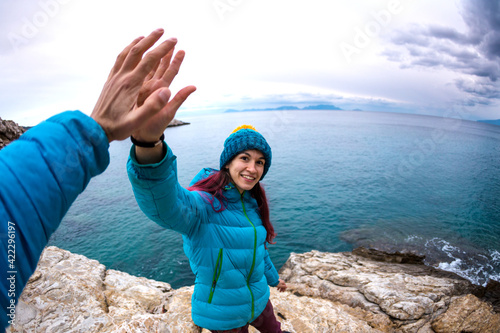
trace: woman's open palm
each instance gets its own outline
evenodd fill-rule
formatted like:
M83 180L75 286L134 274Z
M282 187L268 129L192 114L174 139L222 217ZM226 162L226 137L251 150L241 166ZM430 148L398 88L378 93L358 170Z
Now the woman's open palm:
M136 139L140 141L149 142L157 141L174 117L178 109L189 96L192 93L197 89L193 86L187 86L180 90L167 104L164 108L131 135ZM152 93L162 87L169 88L171 84L178 72L184 58L185 52L181 50L177 53L172 61L173 49L162 59L158 66L146 78L140 91L134 108L139 108Z

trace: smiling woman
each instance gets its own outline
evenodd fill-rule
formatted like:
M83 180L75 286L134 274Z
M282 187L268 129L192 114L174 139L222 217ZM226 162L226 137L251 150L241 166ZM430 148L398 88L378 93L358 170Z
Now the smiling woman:
M247 190L251 190L261 178L264 170L265 159L263 154L257 150L247 150L237 155L226 168L229 172L230 176L239 192L242 193Z
M244 190L251 190L258 181L262 180L269 169L271 164L272 156L271 149L262 135L256 131L254 127L247 125L242 125L234 130L231 134L225 141L224 146L224 150L221 155L220 160L220 164L221 170L227 170L240 193Z
M144 145L132 147L128 167L129 176L136 199L142 211L151 219L162 226L179 232L183 235L184 249L196 278L192 302L192 318L196 325L217 332L248 332L249 325L268 332L281 332L280 323L276 320L270 300L270 286L277 287L279 291L286 291L286 283L281 280L266 248L266 243L272 243L275 233L269 217L269 209L265 192L260 183L270 168L272 159L271 149L265 138L252 126L242 125L231 133L224 143L224 149L220 156L220 170L204 169L196 176L187 190L181 187L177 180L176 158L166 143L148 148ZM136 134L142 138L150 131L146 129ZM138 161L147 161L152 163L146 164Z

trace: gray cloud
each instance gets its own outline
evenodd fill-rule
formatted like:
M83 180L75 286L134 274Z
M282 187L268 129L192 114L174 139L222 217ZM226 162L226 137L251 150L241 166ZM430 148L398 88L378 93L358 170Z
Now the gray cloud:
M459 32L455 29L447 27L437 26L429 26L427 32L427 36L432 36L439 39L445 39L453 41L459 44L469 44L475 42L470 37L464 34Z
M455 81L457 87L464 91L474 95L481 96L485 98L500 99L500 91L496 85L492 83L487 81L478 83L474 81L462 79L459 79Z
M466 1L462 15L470 30L471 37L478 41L479 50L490 60L499 60L500 56L500 2L493 0L468 0Z
M411 25L406 30L394 32L390 38L392 46L383 53L388 60L400 63L401 68L413 68L417 67L434 68L442 68L468 76L473 76L471 80L460 79L454 82L456 87L467 95L467 104L472 105L478 104L485 105L492 105L500 99L500 45L500 2L488 0L464 0L461 15L467 26L467 31L462 32L450 27L431 25L433 26Z

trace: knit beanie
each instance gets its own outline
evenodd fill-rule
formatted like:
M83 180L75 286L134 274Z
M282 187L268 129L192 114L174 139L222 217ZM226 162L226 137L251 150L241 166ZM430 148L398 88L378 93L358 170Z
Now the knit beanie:
M224 149L221 154L220 159L220 169L222 170L225 165L231 161L234 156L246 150L250 150L254 149L258 150L263 154L265 159L264 170L261 179L262 180L268 171L271 165L272 155L271 149L264 137L252 126L248 125L242 125L235 129L224 142Z

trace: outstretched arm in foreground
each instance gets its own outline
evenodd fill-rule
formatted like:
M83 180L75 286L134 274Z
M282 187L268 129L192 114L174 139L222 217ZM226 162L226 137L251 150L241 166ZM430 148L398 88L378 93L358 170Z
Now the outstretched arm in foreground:
M170 38L145 54L164 33L160 28L144 38L137 38L120 53L92 113L91 118L78 111L61 113L27 131L23 136L0 151L0 237L1 241L0 258L0 320L2 327L7 327L15 318L15 304L29 278L35 269L40 255L48 240L77 196L84 190L91 178L103 172L109 163L109 142L126 138L165 109L170 97L170 91L165 84L144 88L145 83L149 82L162 61L174 48L176 40ZM148 91L147 98L143 97L144 91ZM194 91L194 86L186 91Z

